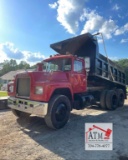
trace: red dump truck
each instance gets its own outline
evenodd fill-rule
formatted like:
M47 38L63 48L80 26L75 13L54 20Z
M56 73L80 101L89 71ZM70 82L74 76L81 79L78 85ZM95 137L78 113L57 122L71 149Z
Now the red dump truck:
M61 128L68 122L70 115L71 110L74 109L80 110L86 107L97 103L103 109L113 110L124 105L124 101L127 97L126 94L125 75L122 69L109 59L101 54L99 52L97 40L95 36L89 33L87 33L82 35L52 44L49 46L57 52L57 54L50 57L37 64L36 70L32 72L28 72L20 73L15 76L14 82L8 85L8 95L9 93L8 105L12 110L12 111L17 117L28 116L32 114L42 117L44 117L46 124L51 128L57 129Z

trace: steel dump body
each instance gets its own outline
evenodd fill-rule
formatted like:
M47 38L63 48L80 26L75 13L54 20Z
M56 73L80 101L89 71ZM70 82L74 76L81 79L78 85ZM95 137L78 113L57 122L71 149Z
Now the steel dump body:
M88 33L72 38L56 43L50 45L50 47L56 51L61 54L66 54L67 51L74 55L76 55L79 57L84 57L82 58L89 57L90 59L90 70L88 73L88 87L91 86L106 86L106 88L113 86L117 87L118 84L122 88L126 87L125 86L125 75L123 70L113 62L109 59L103 55L99 53L99 49L96 37L90 34L91 33Z

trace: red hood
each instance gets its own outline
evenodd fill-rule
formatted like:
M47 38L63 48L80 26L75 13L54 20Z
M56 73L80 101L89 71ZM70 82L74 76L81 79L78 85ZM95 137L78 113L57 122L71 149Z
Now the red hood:
M30 75L29 76L31 77L33 81L38 82L49 82L47 81L52 82L67 82L68 80L68 74L64 72L58 71L54 72L28 72L24 73L26 72L17 75L17 77L22 77Z

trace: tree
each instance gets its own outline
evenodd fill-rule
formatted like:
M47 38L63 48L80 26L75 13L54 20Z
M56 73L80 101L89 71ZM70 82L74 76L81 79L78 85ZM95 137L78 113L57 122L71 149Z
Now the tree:
M115 63L123 68L126 76L126 84L128 84L128 59L120 59L117 61L115 61Z
M18 66L19 69L29 69L30 67L30 66L27 62L23 61L22 60Z
M17 64L16 60L11 59L9 63L10 63L10 70L17 70L18 67Z
M9 72L10 71L14 71L20 69L29 69L30 67L30 66L27 62L23 61L21 61L19 65L17 64L16 60L11 59L9 62L9 60L5 60L1 65L4 67L0 70L0 76L1 76Z
M1 75L8 73L6 72L10 71L10 64L8 60L5 60L3 64L3 67L1 71L0 69L0 76L3 76Z

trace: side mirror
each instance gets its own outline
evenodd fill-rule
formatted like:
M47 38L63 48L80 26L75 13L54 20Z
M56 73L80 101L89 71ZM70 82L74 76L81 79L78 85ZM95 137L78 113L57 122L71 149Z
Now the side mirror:
M89 57L85 57L84 61L85 59L85 68L88 73L90 70L90 58Z

